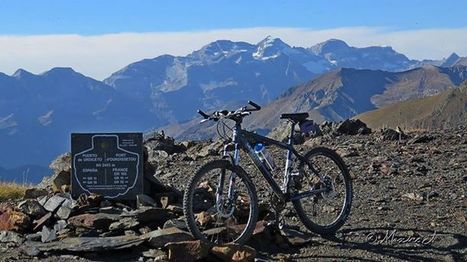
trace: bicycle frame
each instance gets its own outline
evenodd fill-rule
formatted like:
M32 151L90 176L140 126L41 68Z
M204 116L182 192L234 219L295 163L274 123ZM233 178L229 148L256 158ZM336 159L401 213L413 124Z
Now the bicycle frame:
M296 124L292 124L291 131L287 143L274 140L270 138L253 133L242 129L240 124L236 124L233 130L233 142L235 146L232 162L234 166L239 165L239 150L242 149L246 152L271 187L273 191L280 200L286 202L297 200L327 191L327 188L316 189L312 189L306 192L295 194L290 194L288 184L291 178L292 156L294 156L300 161L306 163L315 174L319 176L318 172L313 167L309 162L297 152L293 146L293 131ZM266 145L273 145L288 151L287 152L286 167L285 166L284 177L282 187L277 184L271 173L255 152L251 146L249 141L253 141L256 143L260 142ZM231 198L234 191L233 186L235 180L235 176L230 176L228 198ZM223 173L220 178L223 182Z

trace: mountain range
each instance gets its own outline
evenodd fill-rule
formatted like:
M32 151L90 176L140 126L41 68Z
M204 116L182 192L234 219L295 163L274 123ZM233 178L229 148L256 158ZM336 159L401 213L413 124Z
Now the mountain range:
M440 61L425 60L421 61L412 60L388 47L352 47L340 40L332 39L311 47L293 47L277 38L268 37L256 44L223 40L212 42L186 56L163 55L155 58L135 62L116 72L101 82L83 75L70 68L55 68L38 75L20 69L12 75L0 74L0 152L0 166L9 169L18 168L23 165L35 165L46 166L56 155L69 150L70 132L135 131L145 131L152 128L186 122L196 116L196 109L202 108L208 111L219 108L234 108L248 100L252 100L264 105L270 103L277 105L278 101L285 101L284 97L292 95L299 100L297 93L303 84L314 85L309 79L315 79L315 86L327 83L326 78L352 82L354 86L345 85L344 89L338 87L337 81L332 87L326 86L321 92L317 86L309 92L309 109L317 107L316 118L339 120L396 101L432 94L446 89L444 77L440 88L436 84L424 91L420 91L415 87L407 89L411 94L396 93L386 81L386 75L396 82L397 73L426 65L451 66L455 69L432 67L433 71L447 71L443 75L450 79L453 85L465 78L465 59L454 54ZM362 96L347 98L346 87L353 92L358 89ZM308 108L294 105L289 110ZM370 95L372 100L360 105L360 101L366 100ZM368 79L357 80L368 73ZM373 84L373 78L380 82ZM454 81L456 73L459 79ZM343 67L354 69L339 69Z
M341 121L362 113L403 101L427 97L458 87L461 83L467 80L467 66L461 66L450 67L446 68L427 65L422 67L400 72L390 72L378 70L343 68L323 74L304 84L289 89L276 99L268 104L245 121L246 127L264 134L268 133L281 123L279 119L281 114L287 112L308 112L311 118L317 122L330 121ZM171 125L161 128L168 133L180 139L205 139L216 134L216 128L207 124L199 125L199 119L180 124Z

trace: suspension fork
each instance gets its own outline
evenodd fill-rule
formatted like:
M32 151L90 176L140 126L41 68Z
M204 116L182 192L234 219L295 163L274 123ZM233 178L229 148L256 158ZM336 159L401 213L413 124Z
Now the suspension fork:
M222 216L228 217L232 215L234 211L235 205L229 206L230 210L225 210L223 193L224 189L225 176L226 171L224 168L219 176L218 186L216 192L216 203L217 209ZM228 145L224 145L223 155L223 159L227 158L231 160L233 167L238 166L239 162L239 152L238 143L236 142L237 130L237 125L233 131L233 136L234 152L233 157L229 156L227 149ZM230 204L234 203L235 199L235 182L236 176L235 172L231 172L229 179L227 200Z
M236 168L239 164L240 157L239 154L239 150L237 140L237 129L241 128L237 125L236 125L233 131L233 136L234 150L233 161L232 165ZM232 172L230 177L229 182L228 198L232 201L234 196L234 188L236 176L237 175L233 172Z

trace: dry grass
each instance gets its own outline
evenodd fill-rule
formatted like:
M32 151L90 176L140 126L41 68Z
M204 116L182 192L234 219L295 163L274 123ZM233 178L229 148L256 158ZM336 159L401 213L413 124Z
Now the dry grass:
M454 88L437 95L396 103L386 107L364 113L354 117L359 119L366 123L371 129L377 129L385 127L394 128L399 126L406 131L422 130L446 127L444 126L463 124L467 116L465 111L465 107L467 100L467 92L462 88Z
M14 183L10 183L0 182L0 201L4 201L5 200L22 198L28 186Z

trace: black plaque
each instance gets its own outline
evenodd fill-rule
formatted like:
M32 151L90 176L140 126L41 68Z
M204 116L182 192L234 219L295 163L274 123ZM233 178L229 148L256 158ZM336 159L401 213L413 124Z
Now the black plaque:
M97 193L109 199L124 199L131 200L135 199L137 194L143 193L143 163L142 140L142 133L74 133L71 135L72 167L72 195L76 197L83 193Z

